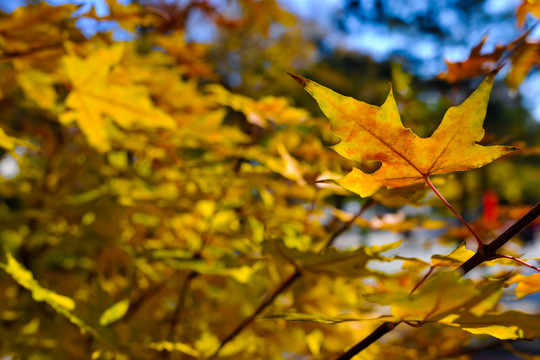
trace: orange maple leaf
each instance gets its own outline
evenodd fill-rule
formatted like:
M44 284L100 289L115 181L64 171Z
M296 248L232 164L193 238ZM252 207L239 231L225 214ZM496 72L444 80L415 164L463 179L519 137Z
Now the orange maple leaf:
M527 13L531 13L536 17L540 17L540 2L532 0L523 0L522 4L516 9L516 16L518 27L524 27Z
M380 161L383 165L372 174L366 174L355 167L346 177L336 182L343 187L364 197L370 196L383 187L397 188L427 181L430 175L469 170L483 166L517 148L506 146L482 146L477 144L484 136L483 122L485 117L489 95L491 90L495 73L491 73L480 85L462 104L448 109L440 125L429 138L420 138L402 124L391 89L385 102L381 107L370 105L352 98L341 95L312 81L296 75L289 74L313 96L326 116L331 120L333 132L339 136L342 140L332 148L341 155L355 161Z
M497 44L493 52L481 54L482 50L484 44L488 36L484 36L480 43L475 46L471 51L468 59L460 62L452 62L445 60L447 67L447 71L438 75L438 78L446 81L449 83L456 83L463 80L486 75L498 67L502 65L505 55L522 46L532 29L529 29L507 45Z
M469 57L466 61L458 62L452 62L445 60L445 62L448 68L447 72L439 74L437 77L450 83L456 83L464 79L472 78L478 76L483 76L495 69L498 61L504 53L507 47L498 44L493 52L485 54L481 54L482 48L487 38L485 35L481 42L474 47L471 51Z

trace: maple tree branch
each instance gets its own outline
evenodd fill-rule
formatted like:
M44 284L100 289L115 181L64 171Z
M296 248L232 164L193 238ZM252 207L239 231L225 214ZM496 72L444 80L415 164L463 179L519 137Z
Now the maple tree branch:
M386 334L394 329L400 322L385 322L378 327L369 335L361 341L352 347L346 352L337 358L335 360L348 360L355 356L363 350Z
M443 202L458 218L471 233L473 235L477 242L478 246L478 251L481 252L483 251L484 245L482 241L476 233L462 217L442 195L431 182L428 176L425 176L424 179L427 184L432 190Z
M274 301L274 299L291 286L297 279L301 277L301 272L297 269L283 282L267 297L266 297L252 313L251 315L247 317L239 324L222 340L220 345L217 349L214 354L209 357L210 360L216 357L224 346L232 340L241 332L252 323L259 314L269 305Z
M363 215L364 212L375 205L376 201L372 199L368 199L368 200L361 208L351 219L344 223L329 236L321 250L321 252L330 246L332 246L337 237L345 232L350 229L350 227L355 223L356 219Z
M483 262L493 259L493 257L497 255L497 251L511 239L518 234L540 215L540 201L530 210L505 231L494 239L494 240L484 247L484 253L477 253L459 267L458 270L465 274Z
M176 325L180 322L185 303L191 282L191 281L200 274L194 271L189 271L185 276L181 286L173 313L172 313L169 325L167 337L167 341L173 342L174 338ZM172 352L165 351L164 354L167 354L165 358L169 358Z
M210 356L209 359L215 358L226 344L235 338L240 333L252 323L255 319L265 308L271 304L276 297L287 289L298 279L302 276L302 271L297 267L294 272L275 289L269 297L265 298L253 312L251 315L246 318L232 331L222 340L220 345L213 355ZM333 244L336 238L351 227L356 219L362 215L365 211L376 204L375 200L369 199L353 217L348 221L344 223L337 229L333 232L325 242L321 252ZM290 263L294 265L294 261Z
M496 255L500 255L495 252L524 229L533 221L540 216L540 201L528 212L519 219L516 222L500 235L487 245L484 246L483 251L477 251L473 256L460 266L457 270L460 271L462 276L485 261L492 260ZM363 350L389 332L399 324L399 322L385 322L364 339L355 345L345 353L335 360L348 360Z

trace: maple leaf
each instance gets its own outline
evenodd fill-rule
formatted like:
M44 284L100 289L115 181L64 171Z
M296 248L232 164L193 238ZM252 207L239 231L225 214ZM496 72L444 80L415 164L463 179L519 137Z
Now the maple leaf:
M540 64L540 42L534 42L526 41L514 53L511 58L512 67L506 78L507 85L512 89L516 89L525 78L532 68Z
M481 54L482 48L488 36L484 36L480 43L475 46L471 51L468 59L460 62L452 62L445 60L448 70L444 73L439 73L438 78L446 81L450 83L456 83L462 80L478 76L483 76L495 69L497 63L504 53L507 47L502 45L497 45L493 52L485 54Z
M536 1L532 0L524 0L516 10L516 16L518 27L524 27L527 13L531 13L536 17L540 17L540 3Z
M82 131L88 139L89 143L102 152L109 151L110 143L106 128L109 116L117 124L124 128L140 127L153 128L172 128L176 126L174 120L167 114L153 105L147 90L143 87L135 84L117 84L110 80L111 67L118 65L123 55L124 47L119 44L113 47L100 49L83 60L75 55L71 55L63 57L63 65L71 84L70 86L72 90L65 103L71 110L61 115L60 119L61 123L69 123L76 120Z
M342 140L332 148L341 155L355 161L380 161L383 165L372 174L367 174L356 168L342 179L335 181L345 188L364 197L370 196L383 187L398 188L426 181L430 175L441 174L457 171L463 171L483 166L517 148L506 146L482 146L476 143L484 137L483 121L486 113L488 100L495 73L491 73L469 97L461 105L449 108L439 126L429 138L420 138L402 124L391 89L384 105L377 107L339 94L312 81L296 75L289 74L297 81L313 96L326 116L331 120L333 132L339 136Z
M532 30L530 29L522 34L507 45L497 44L493 52L481 54L484 43L488 39L485 35L479 44L472 48L468 59L460 62L452 62L445 60L448 70L438 75L438 78L446 81L449 83L456 83L463 80L486 75L495 69L500 65L504 55L520 48L524 43L526 38Z

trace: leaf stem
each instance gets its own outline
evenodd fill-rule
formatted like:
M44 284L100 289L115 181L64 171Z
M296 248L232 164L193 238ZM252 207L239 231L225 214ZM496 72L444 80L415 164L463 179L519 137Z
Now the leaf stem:
M333 232L332 232L328 238L324 243L320 251L322 252L327 248L333 245L338 236L339 236L351 228L351 227L359 217L363 215L364 212L374 206L377 202L373 199L369 199L354 216Z
M469 230L476 240L478 245L478 252L482 253L484 248L484 245L482 241L476 233L462 217L452 206L440 193L432 183L427 175L426 177L425 175L424 180L427 184L432 190L443 202L458 218L468 230Z
M410 295L412 295L420 286L431 274L434 270L435 268L434 266L430 266L429 270L427 272L422 278L415 286L411 291L409 294Z
M496 255L492 257L495 259L500 258L504 258L513 260L521 264L540 272L540 268L534 266L518 258L512 256L500 254L496 254Z

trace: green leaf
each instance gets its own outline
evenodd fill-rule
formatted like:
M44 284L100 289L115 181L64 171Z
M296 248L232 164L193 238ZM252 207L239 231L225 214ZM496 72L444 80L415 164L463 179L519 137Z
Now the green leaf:
M128 309L130 304L129 299L123 299L110 307L104 311L99 320L99 325L106 326L121 319L126 313Z

